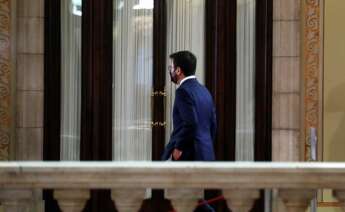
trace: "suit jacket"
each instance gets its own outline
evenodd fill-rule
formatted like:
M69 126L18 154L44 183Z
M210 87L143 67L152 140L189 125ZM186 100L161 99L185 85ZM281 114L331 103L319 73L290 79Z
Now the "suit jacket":
M181 150L182 154L180 160L188 161L192 160L201 161L211 161L215 159L213 144L216 132L216 116L214 104L211 96L208 90L195 79L188 79L176 90L175 101L173 109L173 124L174 128L169 141L162 156L162 160L168 160L170 157L174 148Z

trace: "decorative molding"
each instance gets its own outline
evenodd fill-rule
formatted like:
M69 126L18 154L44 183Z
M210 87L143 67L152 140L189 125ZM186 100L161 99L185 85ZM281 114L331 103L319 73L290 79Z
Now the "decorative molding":
M10 36L11 25L10 16L10 0L0 0L0 160L9 160L9 147L11 136L11 126L12 122L11 111L11 68L10 53L11 55Z
M304 147L304 159L305 161L309 160L311 152L309 130L312 127L317 129L318 138L321 138L322 132L321 124L322 120L322 112L320 109L322 105L322 91L321 93L322 85L322 41L321 37L323 29L322 28L322 19L321 12L322 0L304 0L304 11L303 35L304 33L303 42L303 54L302 61L303 59L304 87L304 135L303 139Z
M335 207L337 208L340 207L338 208L342 207L341 203L337 202L318 202L317 205L319 207Z

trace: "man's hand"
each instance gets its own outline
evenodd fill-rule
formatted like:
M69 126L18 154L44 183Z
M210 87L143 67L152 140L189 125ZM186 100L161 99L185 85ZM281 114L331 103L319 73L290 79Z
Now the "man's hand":
M175 148L173 151L172 155L174 160L178 160L181 156L182 155L182 151L179 150Z

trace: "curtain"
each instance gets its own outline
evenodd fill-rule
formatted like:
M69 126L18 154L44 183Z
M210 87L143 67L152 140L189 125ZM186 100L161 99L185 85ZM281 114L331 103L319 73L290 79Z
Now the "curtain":
M151 160L152 144L151 115L151 103L153 63L153 0L114 0L113 37L113 160Z
M167 64L170 65L169 55L177 51L185 50L189 50L196 56L197 60L196 75L200 83L204 83L205 63L204 57L205 21L205 0L168 0L167 3ZM173 128L172 119L172 110L174 102L176 86L170 82L170 76L167 71L166 86L167 95L166 110L166 142L168 142Z
M254 161L254 125L255 95L254 91L255 73L255 0L237 0L237 76L236 115L236 160L245 161Z
M79 160L80 150L80 133L81 111L81 0L61 0L61 90L61 147L60 156L61 160Z

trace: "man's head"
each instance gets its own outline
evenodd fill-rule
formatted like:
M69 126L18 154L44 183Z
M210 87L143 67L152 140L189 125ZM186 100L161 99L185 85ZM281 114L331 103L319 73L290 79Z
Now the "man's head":
M170 55L171 63L171 65L169 71L171 77L171 81L177 84L178 83L184 78L195 74L196 66L196 62L197 62L196 58L191 52L187 51L180 51Z

